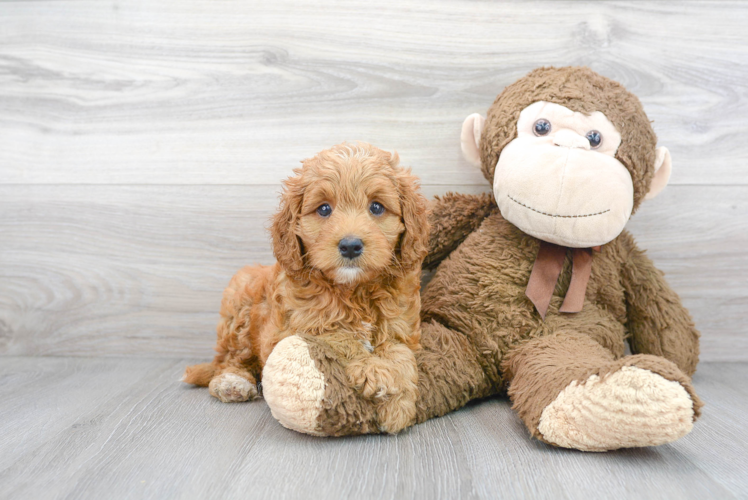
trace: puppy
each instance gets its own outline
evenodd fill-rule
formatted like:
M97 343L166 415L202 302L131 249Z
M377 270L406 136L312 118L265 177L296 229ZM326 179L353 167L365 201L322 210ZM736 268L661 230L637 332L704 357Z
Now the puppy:
M304 161L284 183L279 212L274 216L271 231L276 262L274 266L246 266L235 275L224 292L217 331L217 353L213 362L187 367L183 381L210 388L210 394L226 403L258 398L257 386L265 363L275 345L285 337L296 334L322 335L337 354L353 387L376 404L378 421L381 431L395 433L414 423L417 394L417 368L413 352L420 347L420 277L428 236L426 203L411 172L398 166L399 157L364 143L338 145Z

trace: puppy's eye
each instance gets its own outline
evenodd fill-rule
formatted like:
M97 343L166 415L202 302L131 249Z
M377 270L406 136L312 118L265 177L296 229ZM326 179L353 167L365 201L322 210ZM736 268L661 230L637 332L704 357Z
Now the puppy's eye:
M328 204L324 204L319 207L318 207L316 211L319 216L323 217L327 217L331 215L332 209L330 205Z
M383 214L385 210L384 206L381 204L377 202L372 202L369 208L370 211L373 215L378 216Z
M548 120L541 118L536 121L533 126L533 131L536 136L544 136L548 134L551 130L551 124Z
M587 133L585 137L588 139L591 148L594 149L598 148L602 142L602 136L598 130L592 130Z

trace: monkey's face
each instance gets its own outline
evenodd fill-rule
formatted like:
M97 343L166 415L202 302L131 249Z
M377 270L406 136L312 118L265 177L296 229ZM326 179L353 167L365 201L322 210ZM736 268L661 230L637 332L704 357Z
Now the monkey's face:
M517 137L502 150L494 175L494 195L503 216L524 232L543 240L570 247L589 247L603 244L612 240L622 231L632 212L634 196L634 188L628 169L614 157L622 139L614 125L600 111L587 115L572 111L558 104L541 101L528 106L521 112L517 125Z
M538 68L504 89L490 108L487 119L475 113L467 117L462 125L461 146L465 158L481 170L493 185L496 200L504 217L525 232L540 239L566 246L583 248L605 244L618 236L635 208L644 200L654 198L668 183L672 167L670 155L666 147L656 147L656 136L639 100L619 84L584 67Z

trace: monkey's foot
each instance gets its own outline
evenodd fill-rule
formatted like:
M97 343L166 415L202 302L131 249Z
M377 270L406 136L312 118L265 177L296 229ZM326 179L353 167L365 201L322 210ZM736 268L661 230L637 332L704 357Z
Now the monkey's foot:
M545 441L558 446L586 451L603 451L631 447L654 446L674 441L690 432L694 421L694 400L681 383L669 380L649 370L633 366L624 366L616 371L603 376L593 375L583 382L573 381L543 410L538 427Z
M223 373L212 379L209 385L209 392L214 397L225 403L236 402L242 402L259 397L256 385L241 376L231 373Z
M285 427L300 432L313 435L325 435L318 426L318 418L322 411L322 402L325 392L325 377L316 367L305 341L297 336L290 336L278 343L268 358L263 370L263 395L271 410L272 415Z

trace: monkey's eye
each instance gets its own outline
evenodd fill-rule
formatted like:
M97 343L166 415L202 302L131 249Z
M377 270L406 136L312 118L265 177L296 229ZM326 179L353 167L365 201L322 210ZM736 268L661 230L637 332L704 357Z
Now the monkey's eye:
M377 202L372 202L369 208L370 211L373 215L378 216L383 214L385 210L384 206L381 204Z
M599 131L593 130L588 132L585 136L589 142L592 149L596 149L601 145L602 141L602 136Z
M318 207L316 211L319 216L324 217L329 217L332 211L332 209L330 205L326 203Z
M536 121L533 126L533 131L536 136L544 136L548 134L551 130L551 124L548 120L540 118Z

